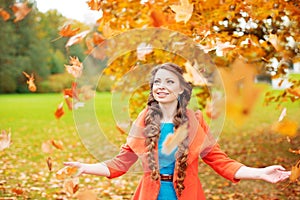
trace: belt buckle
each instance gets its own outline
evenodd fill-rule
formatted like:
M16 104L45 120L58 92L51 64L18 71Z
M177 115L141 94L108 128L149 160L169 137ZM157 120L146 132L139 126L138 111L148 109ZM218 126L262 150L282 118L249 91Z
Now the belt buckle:
M161 180L163 181L167 181L172 182L173 180L173 175L167 174L160 174Z

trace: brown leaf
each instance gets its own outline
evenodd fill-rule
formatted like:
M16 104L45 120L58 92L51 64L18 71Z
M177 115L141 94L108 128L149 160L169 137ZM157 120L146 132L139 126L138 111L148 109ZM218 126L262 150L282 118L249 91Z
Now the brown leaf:
M74 57L71 56L69 61L70 65L64 65L68 73L72 75L76 78L79 78L80 77L82 73L83 67L82 63L79 61L78 57L74 56Z
M35 78L34 80L34 76L32 73L30 77L26 72L23 71L23 74L28 78L27 82L28 86L28 89L32 92L36 92L37 89L35 83L34 82Z
M52 161L51 157L48 157L46 160L49 171L52 171Z
M294 150L290 148L289 147L289 152L293 153L298 154L300 155L300 149L296 150Z
M16 18L14 20L15 23L24 19L28 14L31 10L32 9L27 6L27 2L25 3L16 3L12 6L12 10L14 13Z
M79 179L78 177L74 177L76 178L68 179L64 180L63 186L63 190L67 193L68 196L71 196L77 192L79 188Z
M64 167L58 171L56 173L56 178L59 180L63 180L67 179L71 177L77 173L78 169L77 167L70 166L66 166Z
M292 183L297 181L297 180L300 176L300 159L299 159L294 167L293 165L292 168L290 178L290 182Z

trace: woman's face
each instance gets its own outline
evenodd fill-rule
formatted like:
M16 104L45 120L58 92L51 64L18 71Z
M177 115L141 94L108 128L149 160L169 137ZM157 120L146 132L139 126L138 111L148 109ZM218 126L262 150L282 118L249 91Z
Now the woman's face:
M155 75L152 89L153 95L155 100L162 104L172 103L177 100L178 96L183 92L183 89L181 88L179 79L173 72L163 69L159 69Z

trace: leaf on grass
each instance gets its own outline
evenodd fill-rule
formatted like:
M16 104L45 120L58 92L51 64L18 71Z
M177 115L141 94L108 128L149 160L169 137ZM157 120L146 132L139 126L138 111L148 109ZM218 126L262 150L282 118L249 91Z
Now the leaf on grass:
M0 151L1 151L5 149L10 147L11 141L11 134L10 129L7 133L6 130L2 130L1 132L0 139Z
M35 81L34 76L32 72L31 76L27 74L27 73L23 71L23 73L26 77L28 79L26 83L28 84L28 89L32 92L36 92L37 89L35 84L34 81L34 79Z
M10 14L5 10L2 8L0 8L0 15L4 21L6 21L10 18Z
M15 17L14 21L15 23L22 20L28 15L31 10L32 9L28 7L27 2L25 3L16 3L12 6L12 10L14 13Z
M76 178L68 179L64 180L63 186L63 190L65 191L68 196L71 196L77 192L79 188L79 179L78 177L74 177Z
M163 144L162 151L164 154L168 154L168 155L172 153L181 142L187 137L188 133L188 124L186 121L186 123L177 128L174 134L169 134L165 140Z
M77 34L77 32L81 29L79 28L71 29L71 24L67 24L69 25L66 25L60 30L59 35L63 37L71 37Z
M180 5L171 5L170 7L176 14L175 18L176 22L179 22L184 21L182 22L187 23L191 17L193 12L193 4L189 3L189 0L180 0Z
M12 193L13 193L19 196L24 194L25 192L25 190L19 187L17 188L12 188Z
M78 168L73 166L66 166L64 167L58 171L56 173L56 178L59 180L63 180L68 179L77 174L78 170Z
M77 199L80 200L97 200L97 193L92 190L82 190L84 191L79 191L76 196Z
M46 160L47 166L50 172L51 170L52 172L52 161L51 157L48 157Z
M54 116L58 119L62 117L64 115L63 102L61 102L58 106L54 114L56 115Z
M69 63L71 65L66 65L66 64L64 65L68 73L72 75L76 78L79 78L81 76L83 68L83 64L79 61L78 57L72 57L71 55Z
M299 159L294 167L293 165L292 167L291 174L289 178L291 183L296 182L297 180L300 176L300 159Z
M102 0L88 0L90 1L86 2L91 10L95 10L99 11L101 8L101 4Z

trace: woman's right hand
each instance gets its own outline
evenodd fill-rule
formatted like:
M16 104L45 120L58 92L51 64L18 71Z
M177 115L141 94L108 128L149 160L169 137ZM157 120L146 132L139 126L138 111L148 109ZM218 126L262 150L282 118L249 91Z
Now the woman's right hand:
M62 163L66 166L75 167L78 169L76 174L73 175L73 177L75 177L79 176L84 173L84 164L80 162L74 161L72 162L66 162Z

